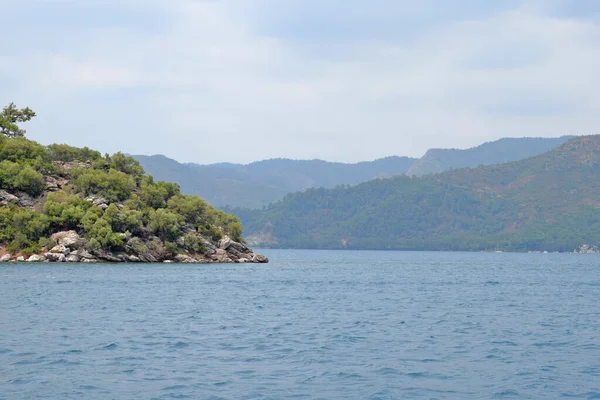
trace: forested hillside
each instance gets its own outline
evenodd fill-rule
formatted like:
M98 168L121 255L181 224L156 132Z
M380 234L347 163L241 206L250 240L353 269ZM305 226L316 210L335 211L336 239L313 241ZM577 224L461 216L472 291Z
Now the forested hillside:
M600 136L585 136L572 139L556 149L538 156L512 163L452 171L424 177L412 177L404 176L367 182L353 187L340 187L333 189L312 189L302 193L292 194L263 211L231 210L243 220L249 240L256 244L280 247L457 250L531 250L570 251L583 244L599 244L600 237Z
M11 103L0 115L0 251L4 262L23 256L30 256L31 261L63 261L80 262L109 261L252 262L265 262L266 258L254 254L242 242L242 227L237 217L216 209L198 197L181 194L178 184L154 180L152 176L146 175L137 161L120 153L103 156L97 151L60 144L45 146L25 138L25 131L17 125L36 116L29 108L19 110Z

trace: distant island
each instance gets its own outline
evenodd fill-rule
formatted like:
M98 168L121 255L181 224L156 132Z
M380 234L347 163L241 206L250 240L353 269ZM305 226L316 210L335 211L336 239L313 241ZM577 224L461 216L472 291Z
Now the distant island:
M355 186L341 186L329 189L319 188L292 194L262 210L231 208L226 210L239 216L245 227L249 243L260 246L286 248L335 249L457 250L472 251L524 251L595 252L600 242L600 135L574 137L548 152L510 163L452 170L435 174L411 177L406 175L369 181Z
M243 243L241 223L237 217L216 209L197 196L182 194L178 184L155 180L147 174L136 160L121 153L102 156L98 151L61 144L45 146L25 138L25 131L19 125L36 116L30 108L19 109L12 103L0 112L0 261L106 262L261 263L269 261L266 257L255 253Z

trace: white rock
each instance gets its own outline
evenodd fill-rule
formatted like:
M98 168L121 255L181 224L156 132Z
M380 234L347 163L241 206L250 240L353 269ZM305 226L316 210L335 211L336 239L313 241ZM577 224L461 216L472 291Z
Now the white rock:
M1 257L0 258L0 262L6 262L11 261L12 257L12 255L10 254L6 254Z
M232 240L226 235L221 239L219 240L218 247L225 250L226 249L232 244Z
M66 256L65 261L68 262L79 262L80 258L78 255L74 254L69 254L71 255Z
M52 253L60 253L65 255L70 253L70 251L66 246L62 245L59 244L59 245L53 247L49 252Z
M83 242L79 235L75 231L71 230L72 231L67 231L57 232L50 237L55 240L58 244L66 247L72 249L79 247Z

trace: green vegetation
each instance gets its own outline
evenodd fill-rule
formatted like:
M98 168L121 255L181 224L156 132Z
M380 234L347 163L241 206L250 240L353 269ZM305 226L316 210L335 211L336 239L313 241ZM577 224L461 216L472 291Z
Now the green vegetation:
M22 137L25 135L26 131L22 129L18 126L18 123L26 122L35 117L35 113L27 107L22 109L17 108L14 103L10 103L8 106L4 107L0 115L0 133L5 136L14 138L17 137Z
M343 186L332 189L311 189L303 193L292 194L264 210L228 209L241 218L250 241L256 244L279 247L438 250L531 250L570 251L583 244L598 245L600 241L600 136L576 137L553 151L521 161L499 165L451 171L419 178L397 177L391 179L370 181L353 187Z
M52 232L75 230L88 241L90 250L121 251L126 244L140 249L148 247L163 247L172 254L181 250L204 251L203 237L218 239L225 235L238 242L243 242L241 225L238 219L214 208L198 197L181 194L178 184L158 181L147 175L136 160L121 153L103 156L97 151L60 144L44 146L23 137L25 132L15 124L31 119L36 114L28 108L19 110L11 103L0 116L0 189L4 189L0 211L0 242L12 253L20 251L30 254L39 252L42 246L50 246Z

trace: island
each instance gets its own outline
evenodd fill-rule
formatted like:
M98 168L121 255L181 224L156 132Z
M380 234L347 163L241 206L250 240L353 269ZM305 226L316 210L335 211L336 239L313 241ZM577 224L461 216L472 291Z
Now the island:
M0 112L0 261L59 262L170 262L193 263L265 263L269 260L246 246L242 234L242 226L238 218L215 208L199 197L182 194L178 184L156 180L148 175L136 160L121 153L103 155L98 151L61 144L43 145L25 137L26 131L19 126L36 116L30 108L19 109L12 102Z

